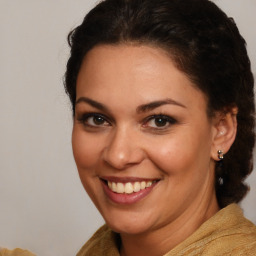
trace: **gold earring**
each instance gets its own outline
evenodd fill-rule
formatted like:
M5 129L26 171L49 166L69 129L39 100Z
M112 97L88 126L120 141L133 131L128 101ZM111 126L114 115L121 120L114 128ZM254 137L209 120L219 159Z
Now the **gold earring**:
M218 150L217 152L219 161L220 160L223 160L224 157L223 152L222 150Z

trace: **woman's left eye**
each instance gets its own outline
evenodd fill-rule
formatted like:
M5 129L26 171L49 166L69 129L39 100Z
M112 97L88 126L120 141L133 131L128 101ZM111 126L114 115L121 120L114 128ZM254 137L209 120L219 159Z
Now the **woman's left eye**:
M153 128L158 129L163 129L169 127L171 125L176 123L176 121L172 118L168 116L163 115L159 115L157 116L153 116L149 118L146 122L144 126Z

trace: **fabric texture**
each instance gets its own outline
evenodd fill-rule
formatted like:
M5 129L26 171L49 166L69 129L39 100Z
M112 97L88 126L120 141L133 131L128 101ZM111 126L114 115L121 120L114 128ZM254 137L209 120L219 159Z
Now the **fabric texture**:
M13 250L9 250L5 248L0 248L0 256L36 256L36 255L26 250L25 250L18 248L17 248Z
M198 255L207 256L226 256L230 255L235 256L256 256L256 226L244 217L241 208L235 204L231 204L217 213L211 218L204 223L189 237L163 256L200 256ZM100 228L82 248L78 253L77 256L120 256L119 252L120 236L112 231L105 225Z

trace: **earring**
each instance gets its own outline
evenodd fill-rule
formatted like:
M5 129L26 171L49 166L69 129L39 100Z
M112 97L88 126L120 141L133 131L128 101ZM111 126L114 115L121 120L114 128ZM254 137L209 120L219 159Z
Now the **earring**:
M217 152L219 161L220 160L223 160L224 157L223 152L222 150L218 150Z
M224 135L224 131L220 131L219 135L220 133L220 135Z

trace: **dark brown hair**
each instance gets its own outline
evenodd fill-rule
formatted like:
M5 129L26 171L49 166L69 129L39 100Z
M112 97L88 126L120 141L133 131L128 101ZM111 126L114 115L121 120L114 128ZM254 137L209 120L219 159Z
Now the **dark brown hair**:
M82 23L69 34L68 41L71 48L71 55L68 61L65 79L65 89L70 98L74 114L76 95L76 81L82 61L87 52L97 45L104 44L114 44L129 43L146 44L162 48L169 54L181 71L185 73L198 88L205 93L208 99L208 113L210 117L216 111L220 111L236 105L239 110L237 117L238 125L237 138L222 162L216 162L216 180L215 184L217 199L221 208L233 202L239 202L245 195L248 189L243 180L252 170L252 153L255 139L254 130L254 94L253 89L254 81L246 48L246 43L240 34L234 21L209 0L106 0L101 2L87 14Z

